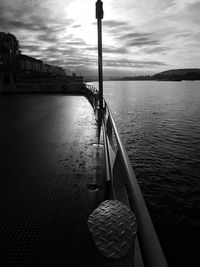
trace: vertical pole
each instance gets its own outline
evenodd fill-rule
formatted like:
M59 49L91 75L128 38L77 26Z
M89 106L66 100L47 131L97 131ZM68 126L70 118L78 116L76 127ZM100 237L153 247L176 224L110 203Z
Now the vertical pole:
M103 17L103 4L101 0L97 0L96 5L96 17L97 21L98 39L98 69L99 87L99 97L100 109L103 109L103 78L102 61L102 21L101 21Z

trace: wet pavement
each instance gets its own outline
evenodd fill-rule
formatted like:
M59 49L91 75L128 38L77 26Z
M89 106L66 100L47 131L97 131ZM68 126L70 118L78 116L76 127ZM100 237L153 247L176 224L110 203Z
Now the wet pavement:
M0 123L1 127L0 138L1 159L0 172L0 228L1 236L0 240L1 248L0 262L2 266L92 266L92 258L93 244L90 238L86 223L88 216L97 205L104 200L104 153L102 145L98 146L98 131L93 110L86 98L82 96L65 95L21 94L19 95L0 95Z

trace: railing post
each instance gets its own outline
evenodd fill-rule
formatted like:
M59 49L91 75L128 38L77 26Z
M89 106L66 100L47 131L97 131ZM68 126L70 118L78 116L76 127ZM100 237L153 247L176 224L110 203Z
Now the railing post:
M103 77L102 60L102 23L101 21L103 17L103 4L101 0L98 0L96 3L96 17L97 21L98 37L98 67L99 85L99 95L100 109L103 109Z

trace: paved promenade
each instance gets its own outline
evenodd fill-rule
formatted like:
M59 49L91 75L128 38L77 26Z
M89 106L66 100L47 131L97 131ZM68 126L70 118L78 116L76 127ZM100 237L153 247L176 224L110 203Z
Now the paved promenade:
M1 266L92 266L92 257L93 245L89 236L86 222L89 214L104 198L104 164L103 145L97 146L97 129L93 109L85 97L76 95L65 95L21 94L19 95L0 95L0 149L1 153L0 176L0 230L1 236L0 241L1 253L0 260Z

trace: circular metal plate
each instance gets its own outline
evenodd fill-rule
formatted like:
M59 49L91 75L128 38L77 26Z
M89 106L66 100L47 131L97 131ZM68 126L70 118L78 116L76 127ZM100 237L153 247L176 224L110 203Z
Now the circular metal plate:
M108 258L117 259L123 257L129 251L136 236L137 229L136 220L135 214L130 210L128 206L119 201L115 200L106 200L99 205L91 214L88 219L88 226L91 233L94 241L98 249L104 256Z

